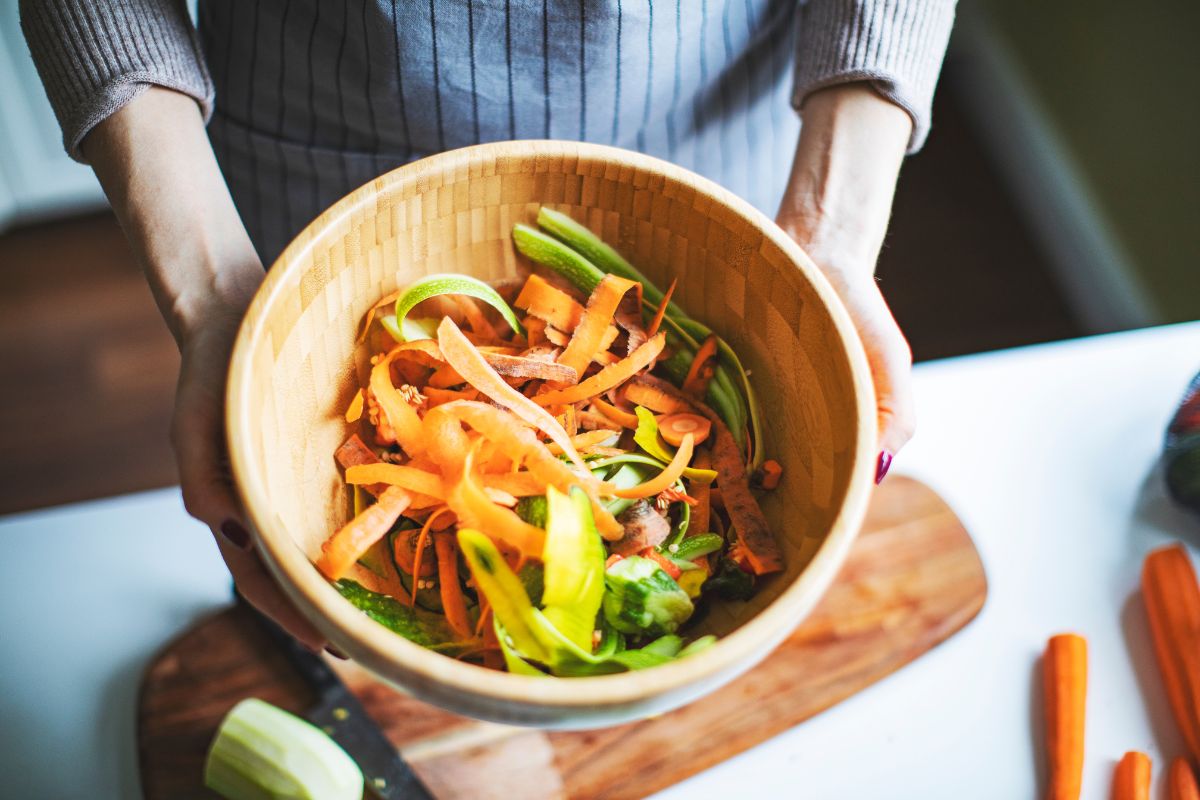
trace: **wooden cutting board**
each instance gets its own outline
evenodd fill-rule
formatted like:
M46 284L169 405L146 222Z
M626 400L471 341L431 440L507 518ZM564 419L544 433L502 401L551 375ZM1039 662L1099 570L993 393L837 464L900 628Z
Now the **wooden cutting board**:
M875 492L865 525L837 581L808 620L756 668L716 693L668 714L612 728L581 732L547 732L484 723L452 715L402 695L378 683L352 664L330 661L438 798L542 800L552 798L637 798L661 790L792 727L894 672L957 632L979 613L987 593L986 577L976 549L957 517L929 487L908 478L892 477ZM307 690L245 612L232 607L200 622L171 643L149 664L142 682L138 713L138 741L142 786L148 800L181 800L216 797L202 787L202 762L220 719L239 700L253 695L300 714L312 700Z

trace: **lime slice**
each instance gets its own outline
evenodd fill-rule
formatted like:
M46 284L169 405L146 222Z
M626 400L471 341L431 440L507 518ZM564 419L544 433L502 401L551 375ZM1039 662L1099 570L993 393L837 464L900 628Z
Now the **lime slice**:
M395 325L405 341L421 338L433 338L424 335L423 328L406 325L407 314L418 304L433 297L448 294L466 295L481 300L496 309L514 332L523 336L523 330L514 312L497 292L483 281L466 275L450 274L437 274L427 276L415 282L396 300ZM397 331L389 327L389 331L394 335Z

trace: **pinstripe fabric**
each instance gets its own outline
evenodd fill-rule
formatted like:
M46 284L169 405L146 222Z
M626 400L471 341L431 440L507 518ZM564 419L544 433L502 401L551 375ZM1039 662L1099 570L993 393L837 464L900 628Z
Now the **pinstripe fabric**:
M343 194L386 170L435 151L491 140L545 137L604 141L674 160L722 183L771 214L783 189L799 123L786 104L798 106L809 92L834 83L865 79L911 114L915 123L909 151L917 149L928 131L932 93L954 14L954 0L341 0L199 0L201 54L182 0L20 0L22 28L73 157L80 158L79 143L92 127L152 84L167 86L195 97L210 123L210 137L240 212L264 260L271 261L297 230Z
M301 226L340 196L386 170L427 154L478 142L514 138L567 138L613 143L673 160L727 185L772 214L785 181L799 123L787 104L793 59L789 51L796 18L794 0L495 0L427 0L423 2L348 0L342 5L316 0L201 0L200 35L218 92L210 134L234 196L263 258L270 261Z

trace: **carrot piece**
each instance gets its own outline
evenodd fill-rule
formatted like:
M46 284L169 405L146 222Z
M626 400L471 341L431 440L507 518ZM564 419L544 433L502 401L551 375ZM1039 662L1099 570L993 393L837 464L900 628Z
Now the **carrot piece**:
M330 580L339 580L350 568L367 550L387 533L398 518L408 507L411 501L411 495L400 487L390 487L380 496L378 501L365 509L330 537L322 546L322 553L316 563L317 568Z
M700 481L691 481L688 486L696 501L696 505L693 507L689 531L696 534L708 533L711 515L711 484ZM711 461L707 450L702 449L695 452L693 459L693 466L698 469L710 469Z
M1085 638L1072 634L1061 634L1049 638L1043 657L1043 668L1047 758L1049 769L1049 789L1046 796L1051 800L1078 800L1080 794L1083 762L1087 676L1087 647Z
M1136 751L1128 751L1121 759L1114 772L1111 800L1149 800L1150 794L1151 772L1151 760L1146 754Z
M356 465L347 468L345 477L348 484L357 485L385 484L398 486L412 493L426 496L440 500L444 500L446 494L442 479L439 475L408 465L401 465L379 462L381 463Z
M581 318L566 349L559 359L559 363L574 369L580 376L596 354L608 348L601 346L607 329L611 326L619 304L628 291L640 287L639 283L608 273L594 289Z
M758 485L765 490L772 490L778 487L783 472L782 467L778 461L772 459L764 462L760 468L758 478Z
M638 423L636 415L622 410L604 400L600 396L592 398L592 403L595 407L603 416L627 429L636 430Z
M596 429L583 432L572 437L572 443L581 451L585 450L606 440L618 434L618 431L603 429ZM549 444L546 449L553 454L557 454L562 451L554 444Z
M522 420L539 429L560 446L573 463L582 470L587 471L586 465L570 441L566 432L545 409L508 385L487 363L477 349L465 337L449 317L443 319L438 328L439 343L443 354L449 363L464 376L473 387L497 403L506 407Z
M485 361L501 376L545 380L563 383L574 383L578 381L579 374L574 368L563 363L498 353L482 352Z
M709 380L712 376L710 361L716 358L717 352L717 340L715 335L709 335L697 351L689 367L688 373L681 386L683 392L696 397L703 397Z
M684 470L689 464L693 451L693 438L690 433L685 435L670 463L656 476L642 483L627 489L619 489L614 492L615 497L633 499L653 496L671 487L682 475Z
M1187 552L1182 545L1177 544L1151 552L1144 561L1142 576L1143 597L1161 676L1177 724L1187 747L1193 758L1200 760L1200 587Z
M368 311L366 315L359 335L357 339L359 343L363 342L366 338L376 313L379 309L389 305L394 304L400 295L400 291L398 290L386 295L374 304Z
M591 498L596 525L604 539L616 540L623 534L623 528L611 513L599 502L600 484L587 470L577 474L558 458L554 457L532 432L510 414L481 402L456 402L439 407L428 415L427 420L435 414L451 416L462 421L504 451L515 461L521 460L530 472L543 482L542 493L546 484L553 485L561 491L568 492L572 485L581 485Z
M491 340L496 340L500 338L495 328L486 318L473 297L462 295L453 295L453 300L463 313L464 317L472 332L484 338Z
M344 418L347 423L353 423L359 420L362 415L365 403L365 394L360 388L354 395L345 413Z
M437 558L441 600L446 618L453 630L465 639L473 637L473 630L468 613L466 602L458 577L457 544L455 534L448 532L434 533L434 541Z
M1168 774L1168 800L1200 800L1200 789L1195 774L1186 759L1177 756L1171 763Z
M650 365L661 352L665 344L665 336L660 333L639 347L632 353L617 363L603 368L593 376L571 387L538 395L534 400L540 406L571 403L589 399L619 385Z
M419 565L423 563L423 557L430 530L435 519L449 511L445 508L441 508L430 515L423 524L417 538L414 550L414 565ZM411 603L415 606L420 583L419 578L414 572L414 577L411 594Z
M440 405L457 400L475 400L478 396L478 392L473 389L462 391L443 389L427 386L422 391L426 398L426 407L431 409Z
M656 550L654 547L646 547L637 554L656 562L673 580L677 580L682 574L682 570L675 564Z
M693 436L694 444L700 444L708 439L711 431L711 424L708 419L700 415L688 413L677 413L658 418L657 422L660 435L670 444L678 447L685 435L689 434Z
M630 381L623 389L624 399L630 403L642 406L656 413L671 414L690 411L690 407L688 403L639 378Z
M647 338L655 335L658 331L677 285L677 278L673 278L671 283L668 289L662 298L646 332Z
M784 558L778 542L772 533L759 504L750 490L742 454L728 429L718 416L706 406L698 405L699 410L709 418L715 432L712 445L713 465L718 474L717 482L721 490L711 492L712 501L724 508L729 517L731 527L735 529L744 555L752 571L758 575L780 571L784 568Z
M527 523L511 510L494 504L476 481L473 472L475 453L471 450L464 460L461 473L451 487L447 500L448 505L457 515L462 526L479 529L498 542L508 544L524 557L541 558L545 540L545 531Z
M403 397L393 384L391 376L391 363L400 351L395 349L378 361L372 369L369 382L371 391L395 434L397 441L410 456L416 456L424 451L425 446L420 417L415 410Z
M584 307L567 293L555 287L537 274L531 274L512 305L525 310L529 314L562 331L570 332L575 330L584 314Z

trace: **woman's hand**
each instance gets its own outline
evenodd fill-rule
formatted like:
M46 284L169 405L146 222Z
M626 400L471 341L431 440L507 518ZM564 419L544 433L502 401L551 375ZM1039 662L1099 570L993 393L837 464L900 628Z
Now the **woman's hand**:
M801 245L828 278L850 313L864 346L873 376L877 398L880 451L876 480L882 480L895 454L910 439L916 423L911 388L911 351L876 284L873 273L888 222L895 185L911 131L911 119L905 111L881 97L866 84L854 83L823 89L807 97L802 109L803 126L791 175L777 218L778 224Z
M225 445L224 402L229 358L241 319L263 276L263 268L237 213L213 155L197 105L190 97L154 86L98 125L84 140L82 148L102 184L182 353L172 428L172 436L186 509L210 528L241 595L315 651L324 645L323 636L290 605L255 553L232 482Z

